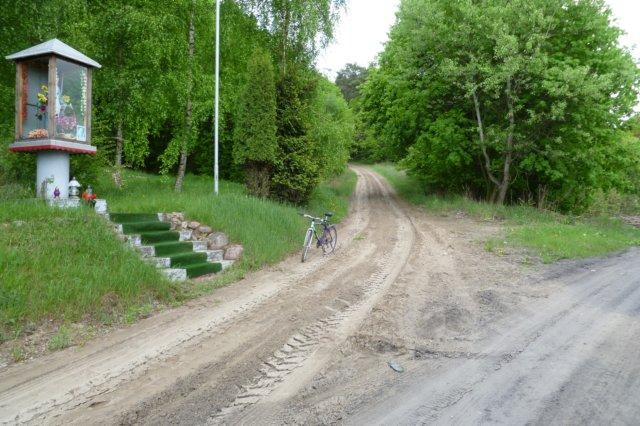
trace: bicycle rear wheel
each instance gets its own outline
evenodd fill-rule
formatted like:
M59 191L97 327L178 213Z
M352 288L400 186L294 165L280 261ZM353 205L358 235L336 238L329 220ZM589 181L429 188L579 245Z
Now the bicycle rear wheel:
M303 249L302 253L301 262L305 262L307 258L309 249L311 245L313 236L313 231L310 229L308 229L305 238L303 245Z
M324 235L324 239L322 247L324 253L327 254L333 253L336 247L337 243L337 231L334 225L325 230Z

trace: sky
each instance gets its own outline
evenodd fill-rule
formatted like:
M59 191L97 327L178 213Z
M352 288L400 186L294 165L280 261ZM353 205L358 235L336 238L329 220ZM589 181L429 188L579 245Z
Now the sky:
M368 66L384 48L388 33L395 20L395 13L401 0L347 0L347 7L341 14L341 18L336 30L334 42L322 52L317 62L317 69L333 80L337 72L348 63L356 63L362 66ZM627 34L622 37L621 43L631 49L636 60L640 61L640 25L637 21L640 17L640 0L606 0L612 10L616 25L624 30Z

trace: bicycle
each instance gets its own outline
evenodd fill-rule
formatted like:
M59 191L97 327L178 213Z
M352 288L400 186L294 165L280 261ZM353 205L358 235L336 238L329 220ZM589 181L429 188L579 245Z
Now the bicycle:
M301 261L305 262L307 258L309 249L311 246L313 238L315 237L317 242L316 245L318 248L322 248L324 254L331 254L335 249L337 242L337 231L334 225L330 224L329 219L334 215L331 213L325 213L323 218L319 218L304 214L301 213L302 216L311 220L311 224L307 230L305 236ZM319 236L315 226L322 225L322 235Z

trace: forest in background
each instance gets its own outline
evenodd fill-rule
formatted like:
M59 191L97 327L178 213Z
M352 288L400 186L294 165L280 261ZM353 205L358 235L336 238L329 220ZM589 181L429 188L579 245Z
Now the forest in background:
M56 37L101 63L102 68L94 73L93 143L99 148L96 158L73 156L72 171L82 182L95 182L98 174L108 166L116 182L121 183L123 166L175 176L175 189L180 191L184 173L213 174L213 149L215 0L135 0L124 2L116 0L48 0L36 1L5 2L0 19L0 54L4 56ZM319 182L343 170L347 161L353 133L353 118L347 104L336 86L318 73L313 64L318 52L331 38L334 24L343 0L223 0L221 7L221 79L220 170L221 178L246 182L251 193L298 203L306 201ZM2 60L0 64L0 140L7 145L13 138L15 64ZM32 187L35 165L33 156L8 153L6 149L0 150L0 186L19 182L26 188ZM16 193L14 185L4 193Z
M335 85L317 72L313 62L331 37L343 0L226 0L222 1L221 71L221 177L245 183L252 194L303 203L321 180L343 169L350 155L356 161L393 161L418 180L425 194L456 195L503 204L523 204L580 214L612 203L640 211L640 120L633 108L638 104L639 68L629 52L617 43L622 32L611 23L611 13L603 0L484 0L474 1L402 0L388 41L375 64L367 68L350 64L338 73ZM212 174L214 0L137 0L123 4L115 0L49 0L42 2L16 2L5 7L0 22L3 56L55 36L103 63L94 78L94 141L100 153L92 162L83 157L74 159L74 171L83 181L92 181L107 164L118 182L122 166L175 176L178 191L183 173ZM14 66L5 60L0 62L0 138L10 143L13 125ZM0 184L10 182L32 183L34 157L0 152Z
M402 0L389 40L377 63L367 69L351 64L340 72L336 81L356 113L356 138L352 156L363 161L394 161L420 182L426 194L462 195L478 200L512 204L523 204L575 213L597 210L610 203L617 208L622 204L637 212L640 208L640 120L633 108L638 105L639 69L629 52L617 43L622 31L611 24L611 13L604 0L490 0L468 1L430 0Z

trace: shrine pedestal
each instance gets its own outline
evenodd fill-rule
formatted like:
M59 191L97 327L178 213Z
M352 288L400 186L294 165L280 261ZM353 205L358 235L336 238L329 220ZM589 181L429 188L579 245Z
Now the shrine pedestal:
M36 189L39 197L47 199L53 199L55 189L58 188L59 192L59 198L64 199L68 199L70 160L70 153L62 151L39 151L37 154L37 174Z

